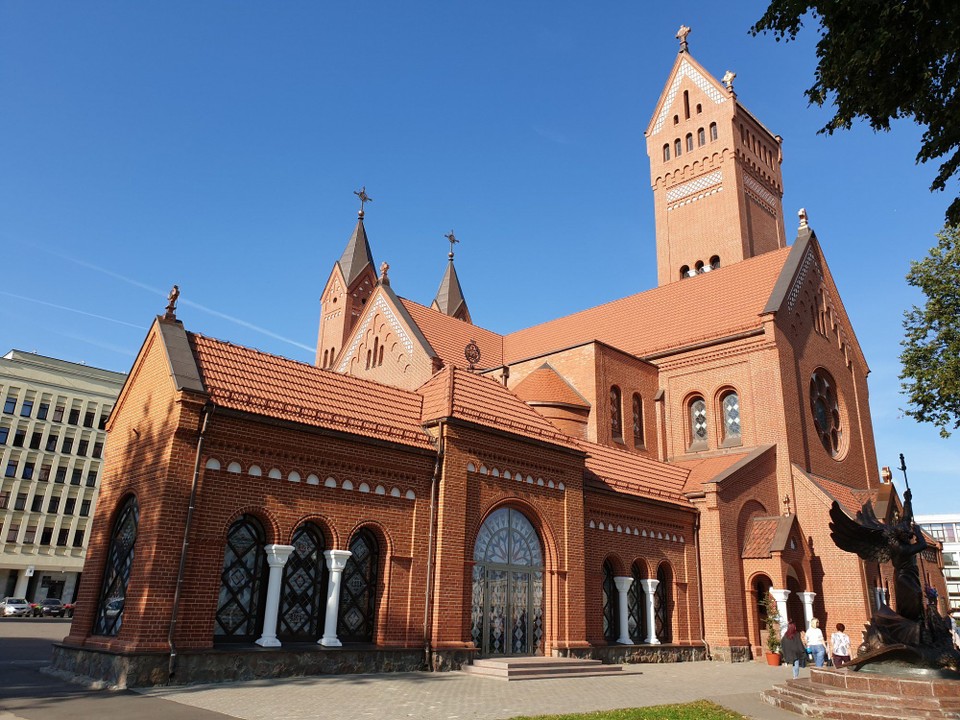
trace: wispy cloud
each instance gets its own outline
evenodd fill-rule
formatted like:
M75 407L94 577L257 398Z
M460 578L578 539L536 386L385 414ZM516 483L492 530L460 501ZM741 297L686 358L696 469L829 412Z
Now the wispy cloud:
M141 330L144 330L143 326L118 319L93 313L77 308L73 308L42 300L4 291L0 291L0 295L45 306L94 318Z

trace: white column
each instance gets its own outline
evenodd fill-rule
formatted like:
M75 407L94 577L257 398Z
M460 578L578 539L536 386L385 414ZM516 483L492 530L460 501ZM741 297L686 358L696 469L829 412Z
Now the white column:
M265 606L262 636L255 643L264 647L279 647L281 644L276 635L277 621L282 580L283 567L295 547L288 545L273 544L265 546L269 568L268 586Z
M644 589L647 615L648 636L645 641L647 644L660 644L659 640L656 636L656 623L654 603L655 593L660 581L656 579L644 579L639 582Z
M613 578L618 592L619 623L620 635L617 642L623 644L634 644L629 634L628 599L628 592L633 581L633 577L622 576Z
M805 624L805 629L809 629L813 615L813 603L816 596L816 592L800 592L798 594L803 604Z
M769 591L775 600L777 605L778 617L777 621L780 623L780 634L781 638L785 634L787 627L787 609L786 602L791 591L784 589L779 589L771 588Z
M324 550L328 572L327 598L325 616L324 633L318 643L326 647L340 647L341 643L336 635L339 606L340 591L342 572L352 553L346 550Z

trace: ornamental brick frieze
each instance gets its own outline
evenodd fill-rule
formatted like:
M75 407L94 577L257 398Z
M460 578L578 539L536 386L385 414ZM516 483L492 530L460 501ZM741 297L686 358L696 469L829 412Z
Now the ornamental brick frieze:
M678 92L683 78L689 78L694 84L701 91L715 104L720 104L726 102L728 98L707 78L684 58L678 68L665 97L651 134L657 134L662 128Z
M552 479L545 479L539 476L535 478L530 474L525 474L520 471L504 469L502 470L497 467L488 468L484 463L477 466L472 462L467 464L467 472L472 473L510 480L528 485L533 485L561 491L566 490L565 485L562 481L556 482Z
M674 543L685 544L684 535L673 532L638 526L632 526L611 521L598 520L590 519L586 528L600 532L614 533Z

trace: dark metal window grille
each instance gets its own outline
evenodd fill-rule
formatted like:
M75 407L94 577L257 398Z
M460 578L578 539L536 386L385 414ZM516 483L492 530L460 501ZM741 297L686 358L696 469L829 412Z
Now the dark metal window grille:
M372 642L374 638L377 580L379 568L379 545L374 536L368 531L363 530L354 537L350 545L351 556L348 560L343 572L337 632L340 640L350 642Z
M691 433L691 445L705 444L707 439L707 423L706 406L705 401L701 398L697 398L690 403Z
M639 568L635 565L632 571L633 581L627 594L628 606L628 625L630 637L637 642L641 643L646 642L648 635L645 598L641 583L643 579Z
M249 641L256 638L262 622L263 596L266 590L266 559L264 547L264 533L258 521L250 516L244 516L234 523L228 533L224 557L217 611L215 618L214 634L220 641Z
M93 631L95 635L116 635L120 629L123 617L126 591L134 558L134 549L137 536L139 519L139 508L135 497L131 496L125 501L114 525L107 556L107 564L101 589Z
M618 636L617 619L617 605L618 593L615 586L613 569L609 562L605 562L603 566L602 594L603 612L603 627L604 637L610 642L615 642Z
M662 565L657 570L658 585L654 595L654 605L656 637L663 643L672 643L672 632L670 612L671 598L671 577L667 568Z
M327 580L325 566L323 536L317 527L309 523L300 526L294 534L292 544L294 548L284 567L283 583L281 592L278 634L284 640L296 641L317 640L322 629L325 613Z
M724 437L727 442L735 442L741 440L741 420L738 394L735 392L729 392L723 397L722 406L724 421Z

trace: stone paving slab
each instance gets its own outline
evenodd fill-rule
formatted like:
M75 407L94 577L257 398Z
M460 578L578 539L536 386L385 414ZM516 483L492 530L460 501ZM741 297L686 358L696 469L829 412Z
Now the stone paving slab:
M758 720L795 720L798 716L762 703L759 692L788 679L791 671L787 667L774 668L758 663L687 662L683 663L625 665L622 673L607 677L532 680L514 683L460 673L411 673L293 678L140 690L142 694L233 716L245 720L306 720L320 717L341 720L404 720L411 717L427 720L500 720L523 715L553 714L678 703L707 698Z

